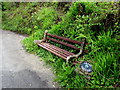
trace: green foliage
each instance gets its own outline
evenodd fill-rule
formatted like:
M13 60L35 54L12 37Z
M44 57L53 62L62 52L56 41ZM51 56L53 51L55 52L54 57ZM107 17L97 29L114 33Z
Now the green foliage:
M37 13L37 21L41 23L42 25L41 24L42 27L40 28L46 29L50 29L51 26L54 25L55 21L57 17L56 11L52 8L47 8L45 7Z
M37 29L50 29L50 27L54 24L56 19L57 19L57 11L54 10L54 8L46 7L41 8L39 7L39 3L29 3L25 2L27 3L17 3L19 4L13 3L4 3L2 4L4 11L2 14L3 18L1 19L3 19L2 28L6 30L10 30L15 31L21 33L30 34L34 33ZM9 7L7 6L11 7L12 4L14 7L17 5L19 6L15 8L7 8ZM12 12L10 11L13 9L15 9Z
M34 44L34 42L32 41L42 39L43 36L42 36L44 32L44 30L40 30L40 29L37 31L29 37L25 38L22 43L24 43L24 47L26 47L26 50L30 52L35 52L38 48L38 46Z
M3 4L2 9L3 10L4 10L8 9L12 7L13 3L9 3L5 2L6 3L1 3Z
M119 59L120 55L119 54L120 52L118 50L120 46L118 41L114 38L112 38L113 32L114 31L110 31L106 32L105 34L105 32L101 34L98 36L98 40L95 40L92 44L91 49L92 47L92 50L89 57L94 58L94 62L96 63L93 64L94 72L93 71L94 78L92 82L95 82L93 83L96 87L96 84L99 84L101 86L112 86L113 84L114 83L119 82L119 78L120 72L119 73L120 68L120 64Z
M3 29L11 30L16 31L23 33L31 34L29 37L25 38L22 42L27 51L35 54L41 57L44 61L52 66L57 77L55 80L56 81L61 85L59 86L70 88L78 88L83 87L90 88L109 87L109 88L114 86L120 83L120 78L119 80L120 72L120 63L119 59L120 55L119 49L120 45L119 38L120 40L119 33L119 25L118 21L119 17L118 10L118 5L117 3L107 2L76 2L69 4L71 3L65 4L67 3L52 3L46 3L42 2L40 3L19 3L18 5L16 2L13 6L17 8L8 9L5 2L4 4L3 2ZM64 63L66 62L62 59L47 51L40 47L39 47L32 42L35 40L39 40L43 38L43 35L46 28L51 34L56 34L56 35L70 38L74 40L78 40L79 42L84 36L89 44L89 45L85 48L89 50L89 54L85 54L83 58L79 58L78 61L88 60L92 60L93 71L91 80L86 79L83 75L79 74L74 71L76 67L77 66L74 67L70 64ZM68 11L61 14L57 11L61 10L65 10L66 5L70 5L70 7ZM66 47L53 43L54 45L62 47L69 51L74 52L74 51ZM7 3L9 7L11 6L11 3ZM62 5L63 7L65 9L62 9ZM12 11L10 10L15 9Z

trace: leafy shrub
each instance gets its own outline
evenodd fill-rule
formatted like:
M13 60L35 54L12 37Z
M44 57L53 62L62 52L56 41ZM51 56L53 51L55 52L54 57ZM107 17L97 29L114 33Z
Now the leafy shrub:
M43 9L42 7L42 11L41 9L37 14L37 18L38 22L41 22L42 26L41 24L42 27L40 28L46 29L50 29L51 26L54 25L55 21L57 17L57 15L56 11L52 8L48 8L44 7Z
M57 19L57 13L54 9L54 8L47 7L39 8L39 4L35 3L29 3L25 2L27 3L17 3L19 6L18 8L17 6L11 13L11 11L13 8L8 8L7 5L10 7L11 7L12 4L15 4L13 3L3 3L2 5L4 9L6 7L5 11L1 14L3 14L2 17L3 15L2 21L3 21L2 25L3 24L2 28L6 30L10 30L15 31L21 33L31 34L37 30L38 29L50 29L50 27L54 24L56 19ZM26 5L28 6L25 6ZM15 5L16 6L16 4Z

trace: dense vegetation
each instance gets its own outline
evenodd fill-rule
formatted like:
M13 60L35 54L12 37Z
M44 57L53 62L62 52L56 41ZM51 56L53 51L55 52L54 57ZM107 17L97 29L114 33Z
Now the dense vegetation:
M26 50L39 56L47 63L48 63L52 66L54 70L53 71L57 76L58 77L54 80L58 82L60 86L69 88L90 87L94 88L101 87L119 87L120 85L120 54L119 50L120 44L119 40L120 40L119 34L120 34L119 30L120 28L118 24L119 24L119 14L118 9L119 5L116 1L116 3L112 2L78 2L70 3L54 2L56 3L50 2L45 2L37 3L39 2L27 3L15 3L17 2L11 3L4 3L6 2L2 3L2 26L4 30L8 30L15 31L20 33L24 33L29 35L29 37L25 38L22 42ZM43 34L46 29L51 33L56 35L70 38L74 40L82 40L80 39L84 37L88 40L86 41L90 44L85 48L89 50L89 54L85 54L83 58L79 58L78 61L84 61L91 60L92 62L93 69L92 76L90 80L85 78L84 75L79 74L74 72L74 71L77 66L72 68L72 64L68 64L62 59L39 47L33 43L34 40L38 40L43 38ZM63 47L72 52L74 52L74 51L66 47ZM58 46L58 44L55 45ZM59 46L62 47L64 46Z

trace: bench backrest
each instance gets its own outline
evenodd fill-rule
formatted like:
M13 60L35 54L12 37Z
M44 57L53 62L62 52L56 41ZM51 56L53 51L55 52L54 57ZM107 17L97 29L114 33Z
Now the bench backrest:
M46 32L44 35L44 39L53 41L54 42L67 46L76 50L80 50L80 48L78 48L75 46L71 44L65 42L59 41L55 39L53 38L55 38L67 41L72 43L81 45L83 42L81 42L67 38L55 35L51 34L50 34ZM87 53L88 51L89 50L85 50L83 51ZM87 45L89 44L84 41L86 46ZM49 36L51 37L48 37Z

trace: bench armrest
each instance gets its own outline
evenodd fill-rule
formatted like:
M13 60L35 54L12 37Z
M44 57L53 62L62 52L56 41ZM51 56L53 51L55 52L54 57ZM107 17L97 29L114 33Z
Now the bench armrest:
M36 44L40 43L44 41L46 41L47 34L48 30L47 29L44 33L44 38L41 40L34 40L35 45Z
M86 41L85 37L83 40L82 38L82 42L81 47L79 53L75 55L71 55L67 57L66 62L68 62L70 58L75 57L76 58L80 56L83 52L84 47L85 43L85 39Z

